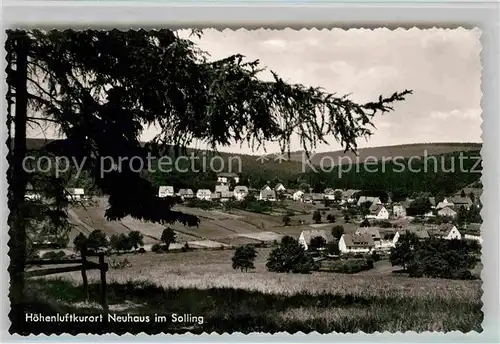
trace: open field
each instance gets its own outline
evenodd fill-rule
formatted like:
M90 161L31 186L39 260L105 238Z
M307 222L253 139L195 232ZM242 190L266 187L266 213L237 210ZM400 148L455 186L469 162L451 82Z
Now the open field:
M133 266L129 268L108 271L110 308L112 312L140 314L191 314L204 316L204 324L187 327L179 327L172 323L159 325L145 323L139 331L243 331L260 331L264 332L285 331L353 332L361 330L366 332L381 331L440 331L459 330L466 332L472 330L481 331L482 314L481 309L481 281L461 281L423 278L417 279L393 273L387 262L381 261L376 263L374 270L352 275L315 272L311 274L279 274L266 271L265 262L270 249L259 249L254 271L246 273L231 269L232 250L196 251L181 253L123 255L116 258L127 258ZM48 300L67 310L89 313L99 312L98 297L98 272L93 271L89 273L93 303L83 302L82 289L76 286L81 283L81 275L77 272L28 281L28 288L37 299ZM121 332L119 325L114 323L113 331Z

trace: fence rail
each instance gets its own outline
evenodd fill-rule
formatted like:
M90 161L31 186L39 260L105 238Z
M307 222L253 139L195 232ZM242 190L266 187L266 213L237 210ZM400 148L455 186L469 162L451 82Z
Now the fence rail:
M87 271L90 270L100 270L101 290L101 299L100 301L105 314L105 319L107 319L107 314L109 310L107 301L106 282L106 273L109 267L108 266L104 259L104 253L98 253L99 261L98 263L88 261L85 253L81 253L81 259L68 259L46 260L30 260L26 262L26 265L36 265L40 266L47 265L62 265L77 264L79 265L41 269L26 271L24 273L25 278L36 277L68 272L77 271L81 271L83 286L87 301L89 298Z

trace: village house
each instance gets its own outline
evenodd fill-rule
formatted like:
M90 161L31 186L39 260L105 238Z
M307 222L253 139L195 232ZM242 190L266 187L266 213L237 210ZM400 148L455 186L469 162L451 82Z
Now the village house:
M441 208L441 209L437 211L437 213L439 216L456 218L457 214L457 212L450 207L446 206L448 207Z
M339 241L339 248L340 252L345 253L368 253L375 249L375 244L373 239L370 234L356 235L358 234L343 234Z
M453 208L454 206L453 202L448 201L448 200L446 197L445 199L437 204L436 209L438 210L443 209L447 207L449 207Z
M393 207L393 217L397 219L398 218L404 218L407 216L406 209L403 205L399 204L394 204Z
M259 194L259 200L271 201L272 202L276 201L276 192L266 185L264 188L262 188Z
M320 202L324 201L325 197L326 196L322 193L312 193L310 194L313 202Z
M461 239L461 233L460 233L455 225L448 223L444 223L446 224L441 224L437 229L432 232L432 235L441 238L449 240L456 239Z
M216 184L215 187L215 191L213 192L219 193L224 192L228 192L229 190L229 184Z
M187 199L191 199L194 198L194 193L192 189L180 189L178 193L178 194L183 200Z
M397 231L394 236L392 242L393 247L398 241L401 235L412 233L416 235L419 240L423 240L429 238L429 235L428 231L423 228L413 229L408 229L402 229Z
M358 200L357 205L360 206L365 203L368 202L369 202L372 204L379 205L377 204L382 204L379 197L361 196L360 196Z
M161 198L167 197L171 197L175 196L174 189L174 187L172 186L160 186L158 196Z
M383 205L374 203L369 209L370 213L371 214L366 215L365 218L372 219L381 220L385 220L389 219L389 213L385 207Z
M286 189L282 183L277 183L279 184L276 184L274 188L275 192L279 193L283 193L286 192Z
M355 197L356 193L360 191L360 190L349 189L342 192L342 199L351 204L356 202L357 201Z
M304 192L301 190L297 190L299 191L294 192L292 196L292 199L295 201L303 201L304 199Z
M217 174L217 184L222 185L229 185L231 182L231 180L234 180L234 183L237 184L239 183L239 177L236 173L228 172L222 172Z
M472 200L468 197L467 197L455 196L457 197L453 197L449 200L454 204L455 209L459 209L459 208L463 207L467 210L469 210L473 204Z
M311 242L311 239L315 237L320 237L324 238L326 243L330 243L333 241L333 237L330 232L323 230L304 230L300 234L298 242L303 246L306 251L309 247Z
M239 201L241 201L247 197L249 193L249 191L247 187L245 186L235 186L234 191L233 189L235 199Z
M357 229L355 233L357 235L369 235L372 237L374 244L374 248L378 250L385 250L389 249L394 246L393 245L392 240L387 240L382 237L381 233L380 228L376 227L364 227Z
M196 197L197 199L202 200L210 201L211 199L212 192L208 189L199 189L198 191L197 189Z
M226 202L234 198L234 192L228 191L218 192L219 196L220 203L221 202Z
M332 188L326 188L324 191L324 197L327 201L328 200L334 201L335 199L335 190Z
M461 196L462 192L463 191L466 196L470 198L472 193L473 200L472 198L473 203L476 203L480 201L480 198L483 192L483 189L481 188L475 188L467 187L458 191L455 195L456 196Z
M210 197L210 201L215 202L216 202L220 201L220 193L218 192L214 192L212 193L211 191Z

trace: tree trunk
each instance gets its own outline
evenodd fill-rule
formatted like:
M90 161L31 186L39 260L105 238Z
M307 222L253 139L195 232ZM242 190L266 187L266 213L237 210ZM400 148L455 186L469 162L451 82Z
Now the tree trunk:
M10 250L10 259L9 272L11 281L10 289L11 311L11 332L15 332L19 331L19 327L22 323L24 310L22 304L24 300L24 278L23 274L25 266L26 254L26 234L24 212L25 194L27 182L27 176L23 168L23 161L27 153L26 140L27 106L28 101L27 82L27 58L29 47L29 39L24 32L16 32L15 47L16 71L13 81L15 89L14 146L13 145L12 163L10 167L12 173L9 182L9 202L10 214L9 218Z

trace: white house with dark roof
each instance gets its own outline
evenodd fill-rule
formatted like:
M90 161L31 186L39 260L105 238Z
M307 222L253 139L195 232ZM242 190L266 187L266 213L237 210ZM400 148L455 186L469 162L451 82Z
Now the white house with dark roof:
M389 213L385 207L383 205L379 204L373 204L370 208L370 214L366 215L366 218L370 219L383 220L388 220L389 218Z
M375 244L373 239L370 234L360 234L362 235L354 234L343 234L339 241L339 248L340 252L345 253L369 253L375 249Z
M405 218L407 214L406 211L406 209L403 205L399 204L394 204L393 207L393 217L396 218Z
M396 232L394 236L392 242L394 246L398 241L402 235L406 234L411 233L415 234L419 240L423 240L429 238L429 233L426 229L422 228L417 228L419 229L401 229Z
M444 198L446 199L444 199L436 205L436 209L439 210L444 208L449 207L453 208L454 206L453 202L448 201L448 199Z
M432 234L435 236L445 239L450 240L455 239L459 239L459 241L462 237L461 233L459 232L457 227L454 225L450 223L444 223L446 224L441 224Z
M330 232L329 232L325 230L306 230L302 231L299 237L298 242L303 246L305 250L308 250L312 238L317 237L322 237L324 238L326 243L329 243L333 241L333 237Z
M249 192L248 187L240 185L237 186L236 185L233 191L234 195L234 196L236 200L240 201L244 199L248 196Z
M228 191L223 191L218 193L220 197L219 198L220 201L222 202L226 202L234 198L234 192Z
M267 188L265 187L260 191L258 200L264 200L273 202L277 200L276 197L276 192L268 186L266 184Z
M285 186L281 183L279 183L275 185L274 190L279 193L280 192L285 192L286 190Z

